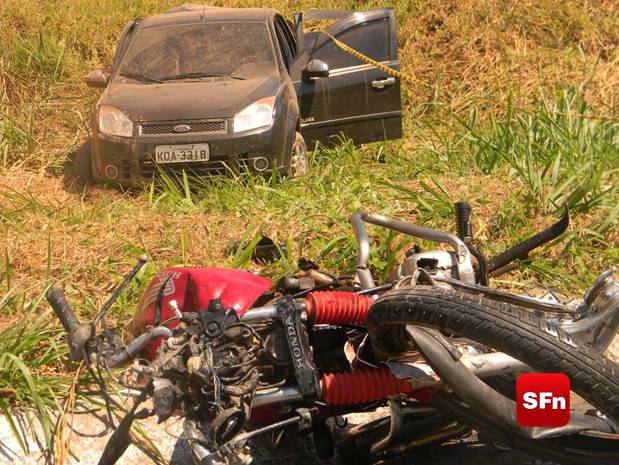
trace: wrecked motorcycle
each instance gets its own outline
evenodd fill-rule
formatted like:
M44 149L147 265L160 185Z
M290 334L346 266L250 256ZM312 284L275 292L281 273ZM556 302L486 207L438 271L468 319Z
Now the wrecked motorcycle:
M132 406L111 437L98 464L113 465L129 446L129 431L134 419L156 414L161 422L174 415L184 417L184 436L197 463L209 465L251 463L252 438L265 438L275 445L284 435L311 435L320 458L331 458L336 450L343 461L368 462L402 455L416 449L465 435L473 428L501 445L564 464L619 464L619 368L602 355L615 335L619 324L619 284L613 269L601 274L580 302L562 302L552 296L533 298L488 287L489 278L507 272L516 260L526 260L531 250L562 235L569 223L568 211L558 223L489 260L474 242L468 203L455 204L457 235L377 215L358 213L350 218L358 245L358 262L354 278L338 278L320 270L313 262L303 261L300 274L283 278L274 287L268 279L244 271L206 268L168 268L150 282L131 323L132 339L123 342L106 324L106 312L147 259L142 256L90 325L82 325L59 289L51 289L46 297L67 331L72 360L83 360L106 390L99 372L128 364L120 383L140 390ZM520 373L564 373L570 378L573 408L567 425L553 427L524 427L516 420L515 379ZM370 241L364 224L375 225L443 245L446 250L423 251L415 244L386 282L376 283L369 267ZM348 427L346 414L376 411L384 416ZM152 406L138 410L147 398Z

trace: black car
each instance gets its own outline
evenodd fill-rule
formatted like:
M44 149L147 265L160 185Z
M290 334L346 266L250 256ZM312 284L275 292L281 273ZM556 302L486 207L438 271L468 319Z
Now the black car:
M95 69L85 78L88 86L105 88L92 117L92 138L77 152L74 164L76 175L86 181L136 185L157 175L161 170L175 173L186 171L200 175L224 173L229 169L245 168L259 172L277 171L292 176L302 174L308 169L307 146L314 147L316 141L329 146L341 132L358 144L401 137L401 109L399 80L341 50L328 35L318 32L304 32L303 21L309 19L336 19L326 32L361 53L394 69L399 69L395 14L390 8L361 12L321 11L296 14L294 24L274 10L217 8L186 5L147 19L131 21L123 30L110 74Z

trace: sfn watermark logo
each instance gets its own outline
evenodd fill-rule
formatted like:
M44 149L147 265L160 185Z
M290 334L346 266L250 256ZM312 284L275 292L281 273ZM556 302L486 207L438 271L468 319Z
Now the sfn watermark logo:
M516 387L517 420L520 425L528 427L554 427L563 426L569 422L570 414L570 380L565 374L555 373L553 374L522 374L517 378Z

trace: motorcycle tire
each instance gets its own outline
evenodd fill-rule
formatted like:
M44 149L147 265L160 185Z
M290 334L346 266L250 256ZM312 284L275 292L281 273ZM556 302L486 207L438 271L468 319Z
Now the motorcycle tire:
M521 360L538 372L559 372L567 374L571 382L571 390L615 422L619 424L619 367L601 355L571 340L568 335L553 327L528 309L455 290L430 286L415 286L391 291L380 297L372 307L368 319L368 331L375 351L379 357L410 349L405 340L405 325L410 324L435 328L450 336L467 338ZM550 439L536 440L503 431L501 435L508 446L541 458L555 460L564 465L607 465L619 463L619 434L610 435L578 434ZM485 426L481 423L472 425L483 430ZM476 421L473 416L468 418L469 423Z

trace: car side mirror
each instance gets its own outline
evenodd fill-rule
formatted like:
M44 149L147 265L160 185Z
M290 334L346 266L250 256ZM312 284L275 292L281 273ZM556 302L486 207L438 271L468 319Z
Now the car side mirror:
M107 86L109 79L109 74L100 69L97 69L92 71L86 75L85 80L87 86L97 88L104 88Z
M327 64L321 60L313 59L306 66L303 71L302 76L304 80L313 80L321 78L329 77L329 68Z

